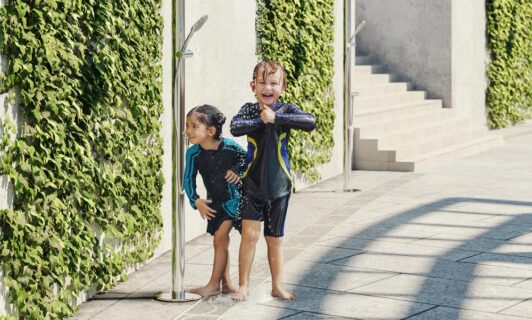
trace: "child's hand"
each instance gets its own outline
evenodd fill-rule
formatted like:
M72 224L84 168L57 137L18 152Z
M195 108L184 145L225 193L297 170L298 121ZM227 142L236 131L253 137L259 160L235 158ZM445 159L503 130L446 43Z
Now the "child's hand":
M275 121L275 113L270 107L261 105L261 118L264 124L265 123L272 123L272 125Z
M225 180L230 183L236 184L237 183L240 181L240 177L236 173L231 170L228 170L226 176L225 175Z
M208 199L196 199L195 201L195 205L200 214L202 218L202 219L206 219L209 220L215 217L216 210L215 210L211 208L206 204L212 203L212 200Z

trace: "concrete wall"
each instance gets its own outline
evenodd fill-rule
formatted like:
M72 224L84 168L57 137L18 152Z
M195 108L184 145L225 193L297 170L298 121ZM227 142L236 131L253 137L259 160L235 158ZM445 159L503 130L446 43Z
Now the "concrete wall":
M460 115L470 118L476 123L480 125L486 125L485 93L487 85L486 70L488 53L486 46L486 34L485 23L486 19L485 0L452 0L452 105Z
M357 38L357 52L371 55L377 59L379 63L386 65L390 71L401 76L401 80L413 83L416 89L427 90L429 98L443 98L445 107L451 107L451 31L451 0L356 0L356 24L365 19L367 24L364 30L360 32Z
M387 67L388 71L398 76L398 80L411 82L415 89L427 91L429 98L443 99L444 107L453 107L460 115L467 116L480 125L485 125L485 90L486 86L485 69L486 56L485 37L485 13L484 0L356 0L356 24L364 20L368 23L357 39L357 51L361 54L368 54Z

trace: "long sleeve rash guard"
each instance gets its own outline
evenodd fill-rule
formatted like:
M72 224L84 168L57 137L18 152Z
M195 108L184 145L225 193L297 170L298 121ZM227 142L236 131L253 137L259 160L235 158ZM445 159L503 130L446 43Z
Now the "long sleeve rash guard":
M290 194L292 186L288 148L288 143L291 129L297 129L309 132L315 128L316 124L314 117L310 114L302 111L299 107L289 103L277 102L272 108L276 115L274 124L264 124L260 117L261 110L258 103L248 103L242 106L238 114L234 116L231 122L231 133L235 136L247 135L248 145L246 160L244 166L243 183L245 192L255 197L266 200L273 200Z
M191 206L196 210L195 200L199 198L196 188L196 178L198 171L203 180L207 193L206 198L210 199L214 202L208 206L218 211L221 208L230 216L234 218L237 214L240 198L236 185L226 182L225 177L227 170L231 170L236 173L240 174L244 164L245 151L237 143L230 139L224 138L219 145L218 150L206 150L198 145L193 145L187 150L186 157L186 164L184 176L184 188Z

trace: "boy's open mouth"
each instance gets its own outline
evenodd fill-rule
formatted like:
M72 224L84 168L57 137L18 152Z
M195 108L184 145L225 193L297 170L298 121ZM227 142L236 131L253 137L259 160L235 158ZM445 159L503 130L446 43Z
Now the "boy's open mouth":
M261 95L265 98L269 98L273 97L273 94L263 94Z

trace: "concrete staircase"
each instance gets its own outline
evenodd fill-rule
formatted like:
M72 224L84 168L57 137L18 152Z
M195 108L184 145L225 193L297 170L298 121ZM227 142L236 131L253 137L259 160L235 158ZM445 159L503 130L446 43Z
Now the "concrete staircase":
M424 167L442 163L454 159L487 150L502 143L502 138L475 124L470 120L458 117L452 108L443 108L441 100L426 99L425 91L411 91L409 83L395 82L392 75L383 73L383 66L371 65L370 57L356 57L356 65L353 72L354 107L353 121L354 127L353 169L381 171L419 171Z

